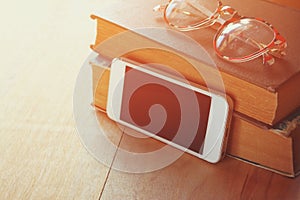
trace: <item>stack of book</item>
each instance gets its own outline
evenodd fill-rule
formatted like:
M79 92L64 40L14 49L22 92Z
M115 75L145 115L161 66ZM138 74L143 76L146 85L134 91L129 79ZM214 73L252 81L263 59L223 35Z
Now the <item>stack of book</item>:
M91 16L97 23L97 31L95 43L91 47L100 56L92 62L93 74L94 105L101 110L106 110L109 74L109 64L101 62L104 58L110 60L115 57L124 57L142 63L160 63L174 68L190 81L206 86L209 79L214 90L220 90L219 85L213 85L213 79L220 74L226 93L234 100L234 111L227 149L227 155L276 172L288 176L294 177L300 173L300 114L299 110L300 104L300 59L296 52L300 45L297 34L300 30L295 20L300 18L300 12L295 10L260 1L254 1L246 0L241 3L237 0L230 1L231 6L239 10L241 14L261 17L274 24L286 38L288 43L287 56L281 60L277 59L275 64L271 66L263 65L261 58L246 63L238 64L229 63L218 58L214 53L212 43L215 30L211 28L184 33L189 37L201 44L210 55L218 67L216 68L198 59L193 54L192 50L188 50L187 45L177 38L167 34L158 36L149 35L138 28L167 28L162 20L152 14L152 8L162 2L157 0L150 0L142 3L137 0L130 0L125 2L119 1L118 4L112 3L110 8L105 8L96 15ZM183 57L187 57L208 77L202 78L195 70ZM274 12L267 13L263 10L273 10Z

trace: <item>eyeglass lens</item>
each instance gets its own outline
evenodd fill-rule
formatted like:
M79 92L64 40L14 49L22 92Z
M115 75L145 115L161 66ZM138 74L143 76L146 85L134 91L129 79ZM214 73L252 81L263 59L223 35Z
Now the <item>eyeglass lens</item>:
M215 38L216 49L221 56L225 56L231 58L242 58L254 54L269 45L273 41L274 37L274 32L271 27L270 27L265 23L261 21L255 19L249 18L244 18L230 23L219 30Z
M239 19L223 26L219 29L215 37L215 49L219 55L228 60L233 59L243 59L244 57L251 56L256 53L261 53L261 50L269 45L275 39L274 30L269 25L262 21L254 18L242 18L244 19ZM212 15L219 14L217 12L220 7L218 0L209 1L207 0L174 0L170 2L165 11L165 18L168 24L178 29L193 30L213 24L210 18Z
M216 0L209 1L205 0L174 0L170 2L165 11L165 17L170 26L174 26L178 28L183 28L193 26L197 26L197 24L200 24L206 21L208 17L209 17L214 14L216 10L218 7L218 1Z

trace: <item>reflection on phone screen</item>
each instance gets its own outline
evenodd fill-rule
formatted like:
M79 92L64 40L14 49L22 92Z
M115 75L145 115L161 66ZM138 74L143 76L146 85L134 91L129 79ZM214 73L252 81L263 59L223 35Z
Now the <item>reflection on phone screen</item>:
M120 118L121 120L140 128L174 143L198 153L202 154L207 128L209 114L211 103L211 97L182 86L157 77L127 66L124 81Z

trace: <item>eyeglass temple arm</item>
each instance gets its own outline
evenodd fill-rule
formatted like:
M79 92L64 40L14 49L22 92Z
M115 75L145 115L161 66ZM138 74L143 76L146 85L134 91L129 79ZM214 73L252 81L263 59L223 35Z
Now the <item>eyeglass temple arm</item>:
M222 24L226 21L217 16L216 13L211 12L210 10L203 6L197 6L197 7L188 2L186 2L187 4L205 15L209 17L211 17L212 18L207 20L213 20L214 22L210 24L212 24L216 21L221 24ZM160 4L154 7L153 10L155 12L163 12L166 8L168 6L168 2L167 4ZM176 11L177 12L190 16L195 17L201 16L194 13L177 8Z
M272 51L265 50L267 51L262 54L263 60L263 64L272 65L275 63L275 60L272 53L270 52ZM255 45L256 46L261 50L266 48L268 46L264 44L256 41L253 39L249 38L246 40L251 42L250 43Z
M266 64L270 65L274 64L275 60L273 56L280 58L286 55L285 48L286 50L287 44L285 40L282 36L278 35L277 36L274 42L272 47L269 48L267 52L263 54L263 63L268 63ZM267 45L264 45L264 49L266 46ZM263 45L262 43L261 45Z
M191 12L180 9L176 8L178 9L175 9L176 12L190 16L195 17L200 16ZM153 10L155 12L163 12L167 5L158 5L154 7Z
M263 58L263 64L273 65L275 62L275 60L273 56L280 58L286 55L286 52L284 51L287 45L285 41L282 42L284 43L277 44L273 44L276 45L272 48L268 49L262 54ZM251 38L251 42L255 44L261 49L263 49L267 47L268 46L262 43L259 43L252 39Z
M281 57L286 55L285 48L286 50L287 44L287 43L283 36L282 36L278 34L277 34L276 38L273 44L273 46L270 50L270 53L275 56L280 58Z
M213 13L206 8L202 6L198 6L201 8L196 7L188 2L185 2L190 6L194 8L194 9L199 11L204 14L208 16L212 15ZM158 12L163 12L165 10L169 3L165 4L160 4L154 7L153 10L153 11ZM177 8L176 10L175 8L176 12L177 12L192 16L196 17L198 16L200 16L194 13L192 13L188 11L186 11L182 9Z

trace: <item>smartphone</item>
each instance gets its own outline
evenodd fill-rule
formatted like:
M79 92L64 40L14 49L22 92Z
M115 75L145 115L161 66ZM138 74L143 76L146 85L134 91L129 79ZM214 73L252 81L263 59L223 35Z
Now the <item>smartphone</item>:
M159 140L207 161L213 163L220 161L224 155L226 146L231 116L231 110L232 104L227 97L209 91L191 84L183 78L151 66L143 65L121 58L116 58L112 61L108 92L107 111L109 118L121 124L141 133Z

